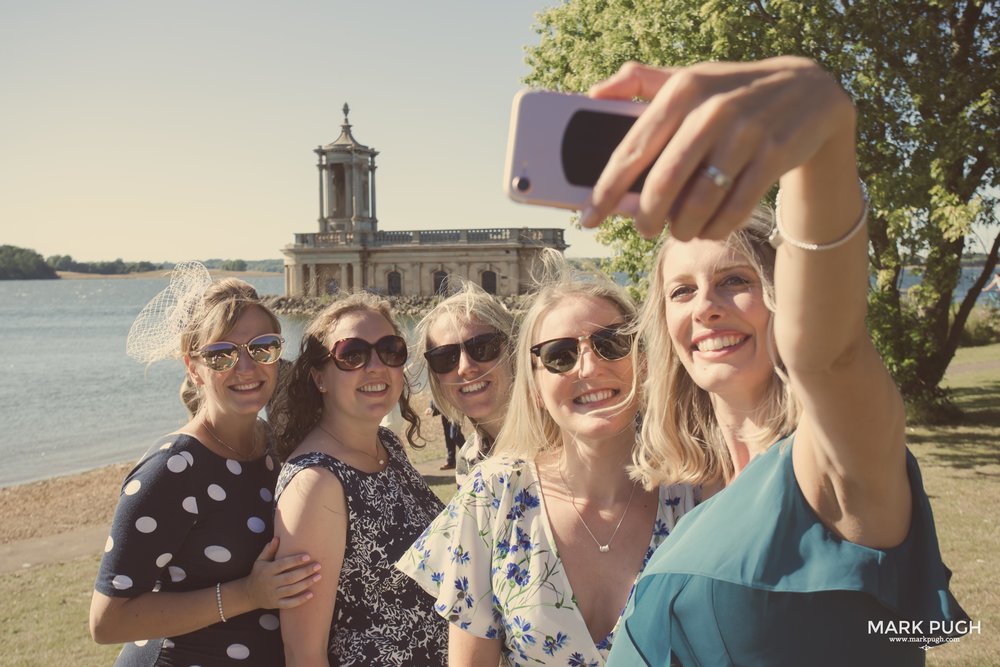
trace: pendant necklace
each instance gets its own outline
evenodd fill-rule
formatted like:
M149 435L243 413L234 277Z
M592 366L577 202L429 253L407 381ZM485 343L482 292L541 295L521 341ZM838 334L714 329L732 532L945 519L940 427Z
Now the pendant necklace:
M368 457L377 462L380 467L384 467L386 463L385 459L377 456L378 452L378 443L376 440L376 448L375 446L376 455L370 454L364 450L348 447L338 438L321 424L317 422L317 427L325 433L337 443L344 447L353 451L356 451Z
M599 552L604 553L609 552L611 544L615 538L620 528L629 509L634 496L637 481L633 482L632 489L626 506L611 536L606 544L601 544L589 527L577 507L577 502L576 497L566 479L561 468L559 468L559 475L570 494L572 499L572 506L584 528L597 545Z
M212 429L207 420L203 420L202 424L211 436L221 445L241 459L246 460L252 460L256 453L257 448L256 426L255 424L253 435L252 446L249 453L241 452L228 444Z

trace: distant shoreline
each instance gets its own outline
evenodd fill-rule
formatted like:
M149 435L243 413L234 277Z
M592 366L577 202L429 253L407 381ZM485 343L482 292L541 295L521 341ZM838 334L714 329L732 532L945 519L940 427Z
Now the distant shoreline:
M102 279L131 279L154 278L169 278L172 269L159 269L153 271L128 273L124 274L99 274L63 271L56 272L60 279L75 280ZM213 278L226 277L281 277L281 272L255 271L230 271L215 269L209 269L209 273Z

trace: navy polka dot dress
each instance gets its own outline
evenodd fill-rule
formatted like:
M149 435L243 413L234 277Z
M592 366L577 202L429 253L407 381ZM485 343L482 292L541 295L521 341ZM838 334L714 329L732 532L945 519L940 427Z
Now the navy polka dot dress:
M95 588L107 596L131 598L154 591L189 591L203 589L246 576L260 552L273 536L272 498L279 467L272 453L252 461L239 461L219 456L190 435L172 434L161 439L128 474L124 482ZM126 644L115 665L135 667L174 665L209 667L220 665L282 666L284 662L277 610L256 610L184 635Z

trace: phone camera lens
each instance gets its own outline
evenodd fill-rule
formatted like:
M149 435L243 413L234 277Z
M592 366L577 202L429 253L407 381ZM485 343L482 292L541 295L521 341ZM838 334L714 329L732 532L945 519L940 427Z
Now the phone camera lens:
M513 186L518 192L525 193L529 192L531 188L531 183L529 179L525 177L515 177L513 180Z

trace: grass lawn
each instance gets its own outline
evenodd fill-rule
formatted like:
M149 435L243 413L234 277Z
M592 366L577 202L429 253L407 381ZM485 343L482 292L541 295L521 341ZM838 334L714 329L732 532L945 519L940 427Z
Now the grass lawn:
M926 489L931 498L944 560L954 572L951 589L973 620L981 623L981 633L965 637L958 643L931 650L927 655L929 666L978 666L1000 664L1000 463L1000 344L959 350L946 379L966 417L958 426L909 429L909 443L921 465ZM120 649L116 646L98 646L90 640L87 628L89 601L99 560L96 556L0 576L0 644L3 648L0 662L6 667L65 665L110 665ZM444 457L439 437L413 458L421 460ZM454 490L454 485L440 482L432 487L446 501Z

